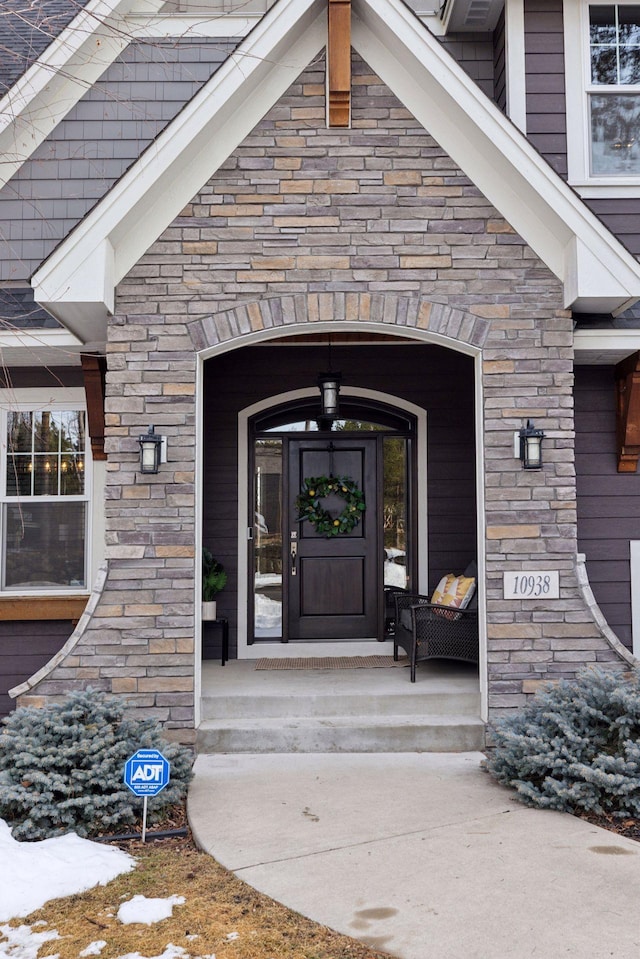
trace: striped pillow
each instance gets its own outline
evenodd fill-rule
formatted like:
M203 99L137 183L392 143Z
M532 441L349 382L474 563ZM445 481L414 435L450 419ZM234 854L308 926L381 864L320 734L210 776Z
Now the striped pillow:
M453 610L464 610L469 604L475 591L476 583L475 578L462 575L456 577L451 574L442 578L434 594L434 598L437 594L443 598L437 600L432 597L432 602L449 609L434 610L437 614L451 620L455 620L461 618ZM444 589L440 589L444 583Z

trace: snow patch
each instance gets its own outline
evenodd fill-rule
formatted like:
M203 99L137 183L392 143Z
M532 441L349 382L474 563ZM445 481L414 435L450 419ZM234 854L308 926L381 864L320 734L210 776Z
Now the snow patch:
M108 943L104 940L97 940L92 942L83 950L79 953L79 957L86 957L99 955Z
M143 895L137 895L121 905L116 916L122 924L128 924L138 923L148 925L172 917L173 905L182 905L185 901L184 897L175 895L165 898L148 898Z
M190 954L181 947L169 943L163 952L159 956L147 957L137 952L124 955L118 959L190 959ZM214 953L196 957L196 959L216 959Z
M83 892L97 885L105 885L117 876L134 868L135 860L124 851L80 838L74 833L35 842L19 842L14 839L7 823L0 819L0 859L3 875L0 885L0 923L13 918L26 916L50 900Z
M37 959L38 952L41 946L46 942L61 938L55 930L37 932L33 932L31 927L27 925L21 925L17 928L13 928L7 925L1 925L0 932L5 939L0 940L0 957L10 957L10 959ZM58 955L49 957L49 959L58 959Z

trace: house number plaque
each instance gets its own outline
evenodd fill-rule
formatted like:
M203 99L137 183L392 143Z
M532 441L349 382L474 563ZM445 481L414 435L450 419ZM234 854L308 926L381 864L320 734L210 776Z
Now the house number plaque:
M521 571L511 571L503 573L503 593L504 599L538 600L543 599L559 599L559 570L523 570Z

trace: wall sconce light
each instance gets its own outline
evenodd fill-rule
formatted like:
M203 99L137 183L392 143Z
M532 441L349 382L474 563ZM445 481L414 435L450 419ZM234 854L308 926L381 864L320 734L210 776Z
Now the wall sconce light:
M519 456L524 470L540 470L542 467L542 441L545 436L543 431L535 428L532 420L527 420L526 427L522 427L516 436L519 440Z
M140 473L157 474L159 470L159 466L161 462L166 462L166 438L155 433L154 425L150 425L147 433L139 435L140 453Z
M320 429L326 429L330 430L333 422L339 415L339 395L341 379L341 374L333 372L319 373L317 383L321 396L321 409L318 418L318 425Z

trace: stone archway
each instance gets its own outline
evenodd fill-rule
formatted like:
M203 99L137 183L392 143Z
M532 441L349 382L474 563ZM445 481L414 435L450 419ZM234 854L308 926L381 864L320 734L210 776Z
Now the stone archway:
M490 333L491 323L486 318L419 298L387 294L328 292L266 298L250 302L226 311L195 320L188 328L195 349L204 352L247 336L269 333L273 335L289 327L296 327L301 332L323 324L340 324L349 329L392 326L397 333L414 330L430 336L433 341L470 349L474 353L481 349Z

